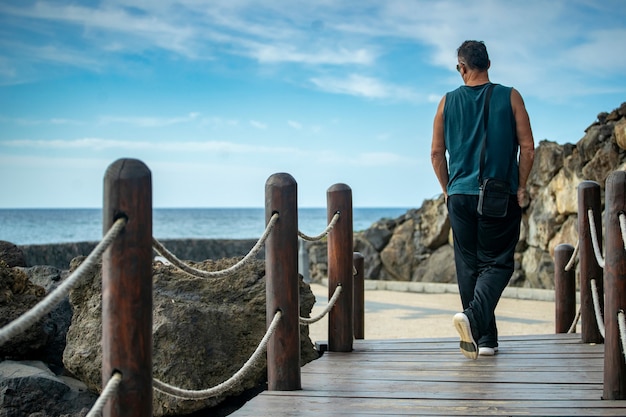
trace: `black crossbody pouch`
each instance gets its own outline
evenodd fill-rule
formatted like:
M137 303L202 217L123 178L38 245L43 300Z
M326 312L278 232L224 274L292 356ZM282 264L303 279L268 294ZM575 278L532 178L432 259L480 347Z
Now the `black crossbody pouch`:
M493 178L485 178L480 185L479 192L479 197L477 210L480 215L492 217L505 217L507 213L508 204L510 193L510 186L509 182L500 180Z
M482 174L484 163L484 155L486 146L487 134L487 126L489 111L489 103L494 86L492 83L488 88L484 106L484 117L483 121L484 129L484 134L482 144L480 160L479 185L479 197L477 211L481 216L498 217L505 217L507 213L508 204L510 192L510 182L494 178L482 178Z

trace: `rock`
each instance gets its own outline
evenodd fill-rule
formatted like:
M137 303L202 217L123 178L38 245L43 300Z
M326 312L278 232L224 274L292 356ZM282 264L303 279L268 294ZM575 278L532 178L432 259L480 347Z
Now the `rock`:
M54 417L63 415L69 417L84 417L91 408L96 400L97 396L89 392L86 386L79 381L66 376L58 377L41 361L24 361L20 362L7 360L0 363L0 415L4 417L18 417L29 416Z
M447 209L443 195L434 200L426 200L418 211L415 212L417 217L415 235L414 234L415 245L419 253L423 253L437 249L447 242L449 232L451 228L447 213Z
M172 266L167 266L157 262L153 264L154 299L153 306L153 375L161 381L186 389L196 390L210 388L224 381L237 372L248 359L261 340L266 330L264 262L256 260L229 277L212 279L191 277ZM70 293L70 302L75 312L67 337L67 344L63 358L66 368L95 391L101 389L101 273L99 268ZM154 417L188 414L217 404L224 400L226 395L199 401L181 400L155 391L153 406ZM228 395L237 395L245 390L264 385L266 378L266 364L263 360L251 370L249 376L235 387ZM301 325L301 356L303 364L318 357L308 335L308 327ZM309 316L315 300L309 286L300 280L301 316ZM232 265L237 259L224 259L217 261L206 261L193 265L202 270L222 270ZM80 261L71 263L74 269Z
M21 316L39 302L45 295L44 288L30 282L27 275L18 268L9 268L5 262L0 261L0 328ZM43 325L45 320L41 319L21 333L16 335L7 342L0 346L0 357L18 359L27 358L35 352L45 346L48 338Z
M63 365L62 358L66 343L66 337L72 318L72 311L68 297L64 297L45 317L43 323L43 328L47 338L47 343L38 353L37 358L45 362L56 373L61 373L63 369ZM36 266L22 269L31 282L44 288L47 294L55 290L58 286L68 275L68 271L63 271L52 266Z
M535 247L529 247L523 254L521 266L524 272L525 282L524 287L543 289L554 289L554 263L552 257L545 251Z
M382 266L382 262L380 258L380 255L374 244L364 233L355 233L353 250L360 253L369 261L364 264L364 276L371 277L373 276L380 277ZM325 275L318 274L318 281L325 277ZM389 232L389 236L391 236L392 232ZM325 245L323 249L327 249Z
M435 252L434 252L417 267L412 277L412 281L443 283L456 283L456 269L454 259L454 250L452 246L446 244L438 248Z
M529 183L539 187L545 187L554 176L563 166L563 151L560 145L554 142L543 140L535 150L535 157L534 164L529 177Z
M26 267L26 260L23 251L17 246L10 242L4 241L0 241L0 261L4 261L9 267Z
M616 139L616 142L621 149L625 149L626 151L626 119L623 119L619 121L621 122L616 123L614 130L614 134Z
M385 271L389 274L392 280L406 281L410 281L412 276L414 267L418 264L417 251L413 237L415 230L415 219L410 219L397 226L388 244L380 253L380 259Z

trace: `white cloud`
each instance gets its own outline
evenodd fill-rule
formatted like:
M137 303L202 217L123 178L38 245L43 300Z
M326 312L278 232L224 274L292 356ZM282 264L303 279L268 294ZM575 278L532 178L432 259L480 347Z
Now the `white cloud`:
M375 78L355 74L351 74L345 78L326 77L312 78L310 81L321 90L338 94L344 94L364 97L374 99L389 99L401 101L418 101L418 94L408 88L387 83Z
M301 123L294 121L290 120L286 123L291 127L295 129L300 130L303 128L303 127Z
M251 126L257 129L264 130L268 128L268 127L266 124L259 121L254 120L250 120L249 122Z
M36 126L49 124L54 125L74 125L76 126L85 124L85 122L73 119L60 118L42 119L19 118L15 118L3 116L0 116L0 123L7 123L14 124L22 126Z
M191 122L197 120L200 114L196 112L192 112L185 116L168 118L150 117L136 117L114 116L104 116L100 118L100 124L110 124L117 123L128 124L140 127L160 127L183 123Z

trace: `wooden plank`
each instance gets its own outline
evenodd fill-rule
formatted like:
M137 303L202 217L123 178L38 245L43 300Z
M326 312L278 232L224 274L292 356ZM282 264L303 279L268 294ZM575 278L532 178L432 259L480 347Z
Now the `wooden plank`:
M299 391L265 391L232 415L239 416L317 416L323 415L352 416L395 416L418 415L432 416L497 415L548 415L561 416L592 415L621 416L626 415L626 401L602 401L604 346L581 344L577 335L540 335L501 338L502 352L494 357L480 357L477 361L466 360L458 350L458 340L449 339L411 340L356 341L353 352L327 352L319 359L308 364L302 368L303 389Z
M623 416L626 411L626 407L618 407L605 401L530 401L459 401L353 398L318 397L312 398L286 397L266 395L261 395L234 413L238 416L295 416L306 417L333 416L405 416L409 415L438 416L467 416L518 415L583 416Z

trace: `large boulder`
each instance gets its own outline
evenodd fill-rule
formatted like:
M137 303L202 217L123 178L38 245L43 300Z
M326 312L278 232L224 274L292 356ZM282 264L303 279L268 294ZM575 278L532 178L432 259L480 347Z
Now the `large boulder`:
M255 260L231 276L213 279L191 277L174 267L155 262L153 266L153 372L155 378L172 385L191 390L210 388L224 381L237 372L257 347L266 330L266 308L264 262ZM70 300L74 313L63 358L66 368L95 391L101 388L101 270L97 269L71 291ZM170 416L187 414L218 404L229 395L238 395L246 390L265 385L266 377L266 362L262 360L252 368L247 377L226 394L204 400L182 400L155 391L153 406L154 416ZM301 326L301 355L302 364L319 357L308 336L308 327ZM300 280L300 316L309 316L315 300L309 286ZM209 271L222 270L232 265L238 259L224 259L193 264L196 268ZM77 267L80 261L72 261L72 270Z
M11 268L4 261L0 261L0 327L3 327L21 316L45 297L45 288L30 282L27 275L19 268ZM44 319L41 319L24 331L18 334L0 346L0 358L20 359L27 358L47 344L48 336L44 328Z
M26 266L26 260L23 251L19 247L14 244L10 242L4 241L0 241L0 261L4 261L9 267L15 267L17 266L22 267Z
M43 329L47 339L47 344L41 348L36 357L46 363L54 372L59 374L63 372L63 368L62 355L65 348L67 332L71 323L72 315L72 310L69 302L69 298L66 295L43 319ZM68 271L61 270L52 266L35 266L27 268L21 268L28 278L29 281L36 285L43 287L47 295L55 290L64 278L68 277Z
M56 376L42 361L15 361L7 360L0 363L0 416L5 417L22 417L26 416L53 417L61 416L70 417L84 417L91 408L97 396L89 392L84 384L73 378L66 376Z

